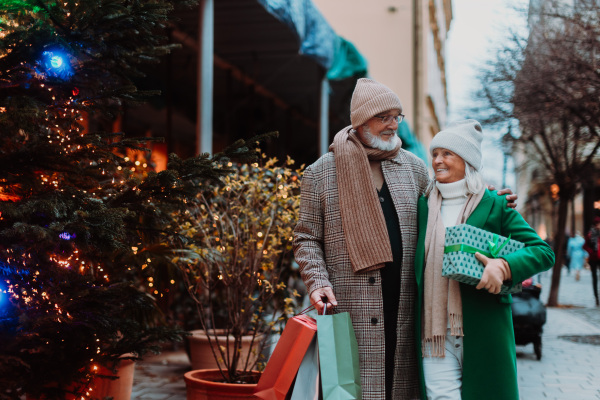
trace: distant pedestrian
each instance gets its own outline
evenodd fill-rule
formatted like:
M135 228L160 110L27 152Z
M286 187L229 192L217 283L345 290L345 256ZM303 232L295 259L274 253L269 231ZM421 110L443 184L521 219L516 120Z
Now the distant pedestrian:
M580 276L580 272L584 265L588 256L587 250L584 250L585 240L580 232L576 232L575 235L569 238L567 246L567 255L569 262L568 267L570 271L574 271L575 275L575 280L579 282Z
M589 253L589 263L592 275L592 280L594 296L595 296L596 306L600 306L600 303L598 293L598 280L597 273L600 262L600 217L596 216L593 221L593 225L592 227L586 236L585 250Z

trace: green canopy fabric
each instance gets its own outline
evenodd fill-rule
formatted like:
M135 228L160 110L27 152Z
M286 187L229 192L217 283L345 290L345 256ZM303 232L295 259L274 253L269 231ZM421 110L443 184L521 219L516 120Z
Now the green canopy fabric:
M356 48L352 43L341 37L337 36L336 44L334 54L333 62L327 73L327 80L341 80L353 77L359 78L367 76L368 64L366 59Z
M257 0L266 10L291 29L299 39L299 53L307 56L313 59L327 70L327 79L337 81L349 78L359 78L367 75L367 62L364 56L360 54L353 44L337 35L333 29L315 6L311 0Z
M421 159L428 165L428 155L427 151L423 145L414 135L411 131L406 121L403 120L398 127L398 135L402 141L402 148L414 154Z

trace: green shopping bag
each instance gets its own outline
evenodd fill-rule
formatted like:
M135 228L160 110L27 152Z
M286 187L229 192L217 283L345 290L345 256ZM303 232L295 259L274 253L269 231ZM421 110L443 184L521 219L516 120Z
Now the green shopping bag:
M358 346L349 313L344 312L338 314L317 316L317 332L323 400L339 400L362 399L362 390L360 380L360 374Z

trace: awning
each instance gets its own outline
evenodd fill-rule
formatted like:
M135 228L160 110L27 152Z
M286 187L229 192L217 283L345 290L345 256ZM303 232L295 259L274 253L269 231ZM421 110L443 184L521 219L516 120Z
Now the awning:
M361 53L356 48L352 43L343 38L338 36L337 39L337 43L334 55L334 60L327 73L327 78L330 80L341 80L353 77L367 77L368 64L367 61Z
M327 79L332 80L341 80L353 77L363 77L367 75L367 61L351 42L337 35L327 21L310 0L257 0L263 7L292 30L298 36L300 43L299 53L307 56L313 59L327 70Z
M172 42L183 44L158 65L150 64L143 68L147 76L136 82L141 89L160 89L163 95L152 98L152 103L138 108L129 108L123 121L124 129L134 135L146 135L167 136L168 152L175 152L182 157L192 156L196 149L197 131L199 59L198 50L202 40L213 43L212 113L213 149L218 151L239 138L248 138L258 133L274 131L280 132L279 138L265 144L265 150L281 158L289 155L300 164L312 162L320 155L321 127L331 135L349 123L348 102L357 78L363 76L367 64L351 43L338 36L310 0L225 0L213 2L213 35L199 37L199 8L178 7L174 12L170 32ZM323 78L329 74L328 126L321 126L323 89Z

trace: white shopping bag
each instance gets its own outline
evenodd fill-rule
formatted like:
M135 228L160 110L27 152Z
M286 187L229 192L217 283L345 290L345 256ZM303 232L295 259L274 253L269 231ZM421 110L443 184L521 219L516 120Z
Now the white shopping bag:
M298 371L291 396L291 400L319 400L320 388L319 365L319 358L317 340L317 335L315 335L302 361Z

